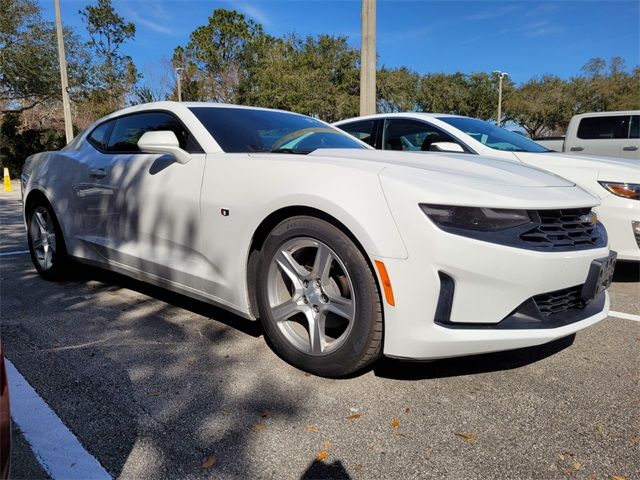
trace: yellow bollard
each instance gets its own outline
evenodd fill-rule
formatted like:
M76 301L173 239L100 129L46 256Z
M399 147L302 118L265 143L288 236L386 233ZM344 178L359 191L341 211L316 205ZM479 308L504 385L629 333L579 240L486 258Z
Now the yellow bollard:
M4 167L4 192L10 192L12 191L12 187L8 168Z

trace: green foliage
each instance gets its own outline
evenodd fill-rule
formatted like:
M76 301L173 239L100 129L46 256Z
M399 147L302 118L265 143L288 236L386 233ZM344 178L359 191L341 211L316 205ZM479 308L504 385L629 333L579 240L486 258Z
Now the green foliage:
M248 65L247 74L240 86L238 100L245 104L290 110L332 121L351 116L357 115L359 102L359 51L348 46L346 37L337 37L326 35L302 38L295 35L291 35L283 39L262 39L258 45L252 44L252 60Z
M48 22L44 22L41 17L40 7L32 0L0 0L0 9L3 13L0 19L0 101L10 106L9 110L27 110L52 99L58 100L61 96L55 24ZM85 88L88 77L87 65L88 61L87 51L83 49L78 37L69 30L65 30L64 34L67 53L69 84L73 92Z
M418 108L417 102L418 88L420 80L419 74L404 67L393 69L388 69L383 66L377 73L376 78L377 102L377 108L378 112L393 112L412 111Z
M11 176L15 178L19 175L25 160L28 156L42 151L57 150L63 147L66 143L64 133L53 129L34 129L20 130L20 114L16 113L8 113L3 116L3 121L0 127L0 162L3 167L8 167L10 171Z
M251 42L264 35L262 26L247 18L242 14L232 10L216 9L209 18L206 25L198 27L192 32L188 44L184 47L179 46L174 50L173 61L175 67L183 68L183 100L202 100L226 102L234 102L236 91L245 73L247 64L247 47Z
M96 112L98 116L108 113L123 106L125 102L125 97L133 88L140 76L131 58L120 53L120 49L124 43L135 38L136 25L127 22L115 12L110 0L98 0L97 5L89 5L78 13L84 18L90 38L88 45L92 51L94 60L92 67L92 88L87 96L91 103L97 107Z

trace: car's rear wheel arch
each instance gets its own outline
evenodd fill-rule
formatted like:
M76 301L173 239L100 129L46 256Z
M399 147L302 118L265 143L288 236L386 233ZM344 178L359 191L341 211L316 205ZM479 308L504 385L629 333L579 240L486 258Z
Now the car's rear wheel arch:
M304 206L289 206L273 212L263 220L255 231L251 242L247 259L247 283L249 304L252 315L257 318L258 314L256 291L257 268L259 256L265 241L270 232L279 224L286 219L298 216L306 216L319 219L327 222L339 229L351 240L361 253L370 268L376 283L377 289L380 294L381 290L376 272L370 259L361 243L346 225L339 220L323 211L312 207ZM381 296L380 298L381 305L383 305ZM383 322L384 320L384 308L383 310Z

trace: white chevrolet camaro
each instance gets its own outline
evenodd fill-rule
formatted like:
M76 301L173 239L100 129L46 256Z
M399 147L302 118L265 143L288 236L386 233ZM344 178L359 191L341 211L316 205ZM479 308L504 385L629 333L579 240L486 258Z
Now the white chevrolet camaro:
M98 121L61 150L29 156L22 174L24 213L32 259L38 272L47 279L63 278L74 261L101 266L219 306L249 319L260 319L268 342L281 357L301 369L323 376L341 376L362 368L381 355L415 359L430 359L497 351L542 344L574 333L606 317L609 303L606 288L611 280L616 255L609 251L606 232L591 210L599 201L577 185L547 172L508 161L451 154L425 155L378 151L321 121L288 112L218 104L161 102L124 109Z
M335 125L379 149L415 151L444 151L491 156L515 161L547 170L574 182L600 199L601 205L595 210L608 231L611 250L617 251L619 260L640 261L640 166L637 160L557 153L546 148L523 136L481 120L462 116L417 112L383 114L338 121Z

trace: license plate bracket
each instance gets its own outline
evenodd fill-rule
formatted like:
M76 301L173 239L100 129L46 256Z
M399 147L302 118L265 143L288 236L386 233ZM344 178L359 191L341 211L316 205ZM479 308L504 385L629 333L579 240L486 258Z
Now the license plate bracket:
M599 258L592 261L590 267L587 279L582 288L581 297L584 302L587 303L596 297L610 286L612 281L617 257L617 252L611 251L608 257Z

